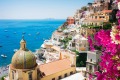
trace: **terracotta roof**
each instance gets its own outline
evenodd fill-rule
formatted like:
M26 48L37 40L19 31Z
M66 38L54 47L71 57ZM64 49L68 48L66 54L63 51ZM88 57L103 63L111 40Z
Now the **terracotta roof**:
M101 12L107 13L111 13L113 11L111 10L104 10Z
M63 60L58 60L53 62L47 63L39 66L40 71L44 74L44 76L50 75L61 71L66 70L66 69L71 68L71 63L69 59L61 59Z

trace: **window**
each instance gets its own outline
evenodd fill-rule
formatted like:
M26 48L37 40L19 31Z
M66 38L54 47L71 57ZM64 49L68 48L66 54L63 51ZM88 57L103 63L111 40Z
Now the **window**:
M89 65L89 71L92 72L92 65Z
M71 76L73 73L73 71L71 71L70 74Z
M32 80L32 72L30 72L29 74L28 72L29 78L29 80Z
M52 78L52 80L55 80L55 78Z
M99 63L99 58L98 61Z
M97 19L97 16L95 16L95 19Z
M67 73L63 76L66 77L67 77Z
M92 62L92 59L89 60Z
M58 79L62 79L62 75L61 77L60 75Z
M25 45L24 43L24 47L25 49Z
M12 79L14 79L14 71L12 71Z

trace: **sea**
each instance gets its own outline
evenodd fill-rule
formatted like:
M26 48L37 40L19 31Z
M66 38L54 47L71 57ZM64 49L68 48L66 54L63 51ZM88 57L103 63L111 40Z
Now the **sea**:
M5 66L11 63L12 56L14 55L14 51L15 49L19 49L20 47L20 41L22 38L23 35L24 37L25 41L26 39L27 44L27 48L33 52L35 52L35 50L40 48L44 40L49 39L50 39L53 32L66 21L64 20L0 20L0 67ZM1 57L2 53L3 54L7 56L6 58Z

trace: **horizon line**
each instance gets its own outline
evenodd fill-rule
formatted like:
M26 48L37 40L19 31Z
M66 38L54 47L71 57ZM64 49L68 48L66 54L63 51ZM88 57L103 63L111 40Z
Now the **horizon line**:
M21 18L15 19L11 19L7 18L9 19L0 19L1 20L66 20L66 18L62 18L64 19L61 18L62 19L59 18L49 18L37 19L19 19Z

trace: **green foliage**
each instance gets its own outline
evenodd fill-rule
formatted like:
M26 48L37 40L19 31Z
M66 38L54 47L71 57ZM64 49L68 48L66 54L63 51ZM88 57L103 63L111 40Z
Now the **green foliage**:
M83 61L81 61L80 64L82 67L84 65Z
M61 29L63 32L66 28L67 27L62 27Z
M66 49L69 41L72 40L72 37L68 37L64 39L59 41L62 42L64 43L64 49Z
M76 56L76 66L79 67L85 67L86 66L87 54L88 53L79 53L78 51L74 50L73 51L73 52L77 53L75 54L79 56Z
M87 54L88 53L79 53L79 56L76 57L76 66L79 67L86 67Z
M77 54L75 55L79 55L79 52L75 50L71 50Z
M117 21L116 16L116 12L117 14L118 9L113 9L111 15L112 19L111 17L109 21L112 23L116 23Z
M85 6L84 5L81 9L85 11L87 10L87 7Z
M5 79L3 78L7 76L5 75L1 77L1 80L3 80Z
M89 26L83 25L81 26L83 27L87 27Z
M103 27L104 30L111 29L112 27L111 23L109 22L110 23L105 23Z

